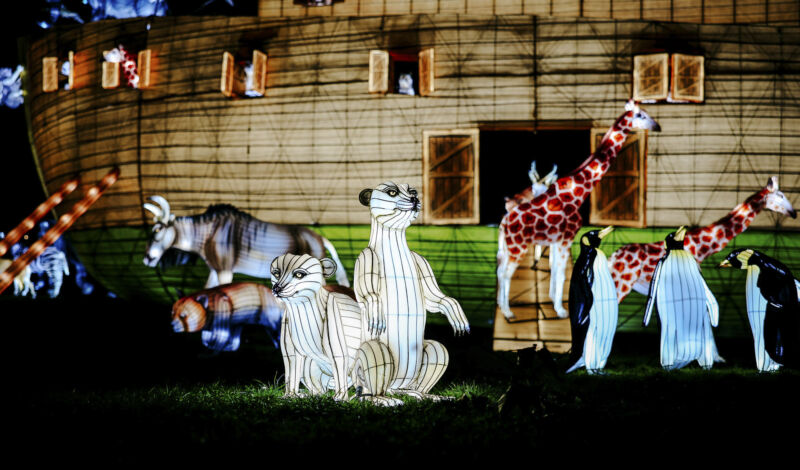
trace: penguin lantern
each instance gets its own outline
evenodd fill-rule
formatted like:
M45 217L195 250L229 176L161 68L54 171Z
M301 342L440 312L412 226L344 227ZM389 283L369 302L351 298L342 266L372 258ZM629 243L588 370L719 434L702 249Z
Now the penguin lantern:
M680 369L696 359L704 369L710 369L714 362L724 361L718 354L711 327L717 326L719 317L718 304L702 276L698 265L691 254L683 249L686 227L680 227L677 231L668 235L665 240L666 254L658 261L650 286L650 291L645 309L644 326L648 325L654 308L657 308L660 322L660 359L662 367L667 370Z
M722 267L733 267L747 270L746 293L748 316L753 334L757 366L760 371L777 370L781 365L795 368L800 367L800 302L797 297L800 285L786 266L778 261L752 249L738 249L730 253L720 265Z
M611 276L606 256L598 247L604 237L614 229L610 226L602 230L594 230L586 233L581 237L580 244L581 251L573 268L569 294L569 312L572 335L572 346L570 361L573 365L566 372L571 372L584 366L589 374L600 373L604 368L611 349L618 318L618 305L615 285Z

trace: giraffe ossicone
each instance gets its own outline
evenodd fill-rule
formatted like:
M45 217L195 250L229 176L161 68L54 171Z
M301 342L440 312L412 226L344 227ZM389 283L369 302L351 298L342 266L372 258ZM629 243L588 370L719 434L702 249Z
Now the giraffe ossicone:
M566 265L573 240L583 223L578 209L615 160L632 129L660 130L659 124L634 102L629 101L624 112L606 133L594 153L576 169L559 179L542 194L509 210L500 223L497 275L498 279L497 302L506 319L513 319L514 315L509 306L509 294L511 279L525 253L531 244L550 247L550 262L551 278L549 294L559 317L566 318L569 314L562 304Z

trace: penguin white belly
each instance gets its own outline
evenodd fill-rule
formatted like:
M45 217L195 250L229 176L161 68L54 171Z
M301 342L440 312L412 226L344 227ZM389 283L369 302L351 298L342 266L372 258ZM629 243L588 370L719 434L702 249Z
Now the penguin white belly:
M746 300L748 316L749 321L754 340L754 344L756 363L758 370L762 372L777 370L782 366L771 359L765 349L764 335L763 329L767 303L766 299L762 296L758 287L757 282L760 270L758 266L750 265L747 270L746 289Z
M594 280L591 288L593 300L589 315L589 326L584 344L583 356L585 368L590 372L603 369L611 350L618 319L618 307L617 292L609 270L607 258L602 251L598 249L593 265Z
M661 271L656 287L656 302L661 323L661 366L667 369L681 368L696 359L703 368L710 368L717 357L707 304L706 285L695 260L687 251L672 250L662 264Z

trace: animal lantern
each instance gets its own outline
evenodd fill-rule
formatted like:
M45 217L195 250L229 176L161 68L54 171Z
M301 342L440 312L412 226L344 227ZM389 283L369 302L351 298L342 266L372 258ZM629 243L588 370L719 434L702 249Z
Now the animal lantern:
M275 224L259 220L229 205L223 204L210 206L204 214L176 218L170 211L170 204L162 196L151 196L151 200L156 204L145 203L144 208L153 214L154 224L144 259L144 265L155 267L166 251L172 248L198 254L206 263L211 270L205 288L231 283L235 272L261 278L269 277L269 261L284 253L308 254L319 258L323 257L326 248L337 264L336 279L340 285L349 286L347 275L338 259L338 255L334 247L328 240L309 229L299 226Z
M137 57L121 44L120 43L117 47L105 53L104 58L106 62L117 63L121 66L127 85L132 88L138 88L140 79L136 63Z
M607 259L604 253L598 248L603 238L614 229L610 226L602 230L595 230L588 232L581 237L581 250L574 266L570 283L569 300L570 320L572 336L572 348L570 360L572 364L567 373L584 366L589 374L600 373L605 365L611 349L618 319L618 306L614 284L609 271Z
M277 333L283 312L283 308L276 300L271 290L266 286L254 283L245 282L224 285L200 291L184 297L175 302L172 309L172 324L174 332L194 332L201 331L203 345L216 352L238 350L240 343L240 338L243 326L247 324L259 324L264 326L270 336L274 338Z
M532 200L543 193L558 179L557 172L557 165L553 164L553 169L546 175L540 178L536 168L536 161L533 160L528 175L531 181L532 185L511 198L505 197L505 207L507 212L518 205Z
M391 357L386 345L377 340L367 341L361 309L353 297L326 289L324 278L332 275L336 269L335 263L327 258L319 260L308 255L297 255L287 254L276 258L271 265L273 292L286 309L281 328L281 350L284 358L285 372L285 397L299 396L301 381L311 394L321 394L334 389L334 400L348 400L348 387L352 384L369 394L371 400L379 404L394 405L402 402L383 396L394 373L392 360L375 364L374 357Z
M675 232L668 235L665 241L666 253L657 264L653 277L645 310L644 325L648 325L654 309L657 308L660 321L661 344L660 359L662 367L667 370L680 369L696 359L703 369L710 369L714 362L721 362L722 358L718 354L711 327L718 325L719 315L717 302L702 276L698 265L690 253L684 250L685 227L681 227Z
M445 371L449 362L447 350L438 342L424 339L426 311L443 313L458 336L469 332L469 324L460 304L454 299L443 294L438 285L429 263L420 255L410 250L406 240L406 228L419 216L421 205L417 191L408 185L385 182L372 189L364 189L359 196L360 203L370 208L371 228L368 245L356 259L354 283L356 295L371 338L377 338L390 349L395 372L389 385L389 393L404 394L420 398L439 398L428 393Z
M500 224L499 246L497 260L497 275L498 279L497 302L506 319L513 319L514 315L509 306L509 292L512 277L530 244L549 246L551 277L549 294L559 318L567 318L568 312L562 305L562 300L566 266L570 253L570 247L583 222L578 209L610 167L632 129L651 129L657 131L661 128L646 112L633 102L629 100L624 112L606 133L596 151L574 171L559 179L542 194L529 201L513 207L503 218Z
M757 191L736 207L728 215L705 227L699 227L686 232L685 249L700 263L709 256L722 250L736 236L746 230L758 213L764 209L795 218L796 212L787 198L779 189L777 177L772 176L768 181L765 187ZM611 255L609 263L618 293L620 303L632 290L648 296L651 279L657 263L664 255L665 249L663 240L653 243L624 245Z
M800 367L800 297L800 283L786 266L778 261L758 251L750 249L739 249L730 253L720 265L722 267L733 267L747 270L746 293L748 316L753 334L757 366L760 372L776 370L782 365L795 368Z

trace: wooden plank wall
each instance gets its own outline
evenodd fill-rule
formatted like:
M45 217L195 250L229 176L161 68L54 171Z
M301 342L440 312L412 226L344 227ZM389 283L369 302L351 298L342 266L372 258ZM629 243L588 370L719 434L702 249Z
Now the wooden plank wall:
M325 7L306 7L294 4L293 0L259 0L259 15L265 17L365 16L425 14L508 15L530 15L608 19L663 21L702 24L746 24L756 23L797 26L800 21L800 1L796 0L561 0L348 0Z
M706 57L706 103L647 105L664 130L650 135L648 155L647 219L650 226L700 225L717 219L767 181L769 175L779 175L782 190L800 207L800 28L693 25L508 16L475 17L414 15L377 18L297 18L285 19L177 17L152 19L149 32L145 20L115 20L56 30L31 46L29 91L34 141L49 190L79 171L88 185L114 164L121 165L122 179L77 223L76 228L145 224L141 203L152 193L166 196L178 215L196 213L212 203L230 202L262 219L285 223L322 224L368 223L368 218L356 199L360 190L390 178L422 188L422 131L474 127L484 122L592 120L597 126L610 126L630 94L631 54L667 43L700 49ZM429 97L367 94L368 52L371 48L436 47L436 91ZM270 54L266 98L230 100L218 92L222 52L236 50L244 40ZM100 89L100 53L123 37L138 37L153 52L151 89ZM56 53L63 42L76 43L76 89L42 94L41 58ZM798 229L800 222L771 215L757 217L754 226Z

